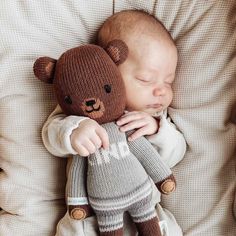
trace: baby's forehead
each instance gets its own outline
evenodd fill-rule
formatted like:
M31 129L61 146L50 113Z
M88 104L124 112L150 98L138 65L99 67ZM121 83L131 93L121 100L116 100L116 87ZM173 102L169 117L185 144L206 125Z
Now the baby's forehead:
M178 56L176 47L168 41L161 41L151 38L145 36L140 38L134 43L130 42L128 45L129 49L129 56L127 61L127 65L131 66L132 68L136 68L135 70L137 73L137 70L145 74L144 71L148 71L149 75L150 73L155 74L157 69L162 72L164 71L174 73L177 65Z
M160 38L159 35L153 34L130 34L123 38L123 40L127 45L129 49L129 52L134 55L136 54L139 56L143 55L156 53L159 51L160 53L164 52L174 54L172 55L177 55L177 49L175 45L168 37L164 37Z

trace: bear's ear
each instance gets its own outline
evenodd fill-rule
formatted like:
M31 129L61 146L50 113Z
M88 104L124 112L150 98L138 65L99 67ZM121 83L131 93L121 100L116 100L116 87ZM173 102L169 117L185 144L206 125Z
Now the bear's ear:
M48 57L39 57L35 62L33 68L35 76L42 81L46 83L53 83L54 72L55 70L56 60L52 58Z
M110 41L105 49L106 51L109 55L116 65L120 65L121 64L127 59L128 55L128 46L121 40L116 39L111 41Z

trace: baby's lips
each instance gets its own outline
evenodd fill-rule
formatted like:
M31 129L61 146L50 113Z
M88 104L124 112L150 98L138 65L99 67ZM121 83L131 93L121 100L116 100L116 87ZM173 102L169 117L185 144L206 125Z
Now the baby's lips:
M147 105L147 108L151 108L158 109L162 107L162 104L158 104L160 103L156 104L153 104Z

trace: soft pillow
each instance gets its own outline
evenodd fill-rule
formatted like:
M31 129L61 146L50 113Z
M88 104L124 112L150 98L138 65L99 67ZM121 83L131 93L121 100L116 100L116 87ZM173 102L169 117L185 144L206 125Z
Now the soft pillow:
M9 236L15 235L26 236L52 236L55 232L56 223L65 214L64 196L66 160L51 156L43 146L40 133L42 125L55 106L55 101L51 86L35 80L32 70L33 63L38 56L46 55L57 58L66 49L92 41L98 27L114 11L130 8L144 9L160 18L175 38L179 52L179 61L176 79L174 86L175 96L169 112L170 116L185 136L188 146L188 150L184 159L174 170L178 185L177 192L163 199L162 204L173 212L186 236L229 236L236 235L236 222L233 213L233 203L235 196L235 159L236 127L229 121L232 105L236 99L236 62L235 58L236 48L235 44L236 40L236 1L213 0L209 1L185 0L176 1L166 0L153 1L149 0L89 1L82 0L32 1L3 0L0 2L1 16L0 26L1 32L0 56L1 80L1 94L0 105L1 111L0 134L0 168L4 169L0 174L0 206L3 210L0 214L0 235Z

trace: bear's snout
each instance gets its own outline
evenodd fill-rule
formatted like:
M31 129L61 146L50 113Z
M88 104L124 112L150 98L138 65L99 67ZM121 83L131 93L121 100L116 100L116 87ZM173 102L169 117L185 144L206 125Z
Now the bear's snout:
M103 116L105 110L104 103L98 98L88 98L83 101L81 108L85 114L89 117L93 119L99 118Z

